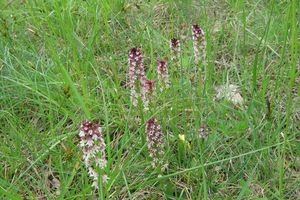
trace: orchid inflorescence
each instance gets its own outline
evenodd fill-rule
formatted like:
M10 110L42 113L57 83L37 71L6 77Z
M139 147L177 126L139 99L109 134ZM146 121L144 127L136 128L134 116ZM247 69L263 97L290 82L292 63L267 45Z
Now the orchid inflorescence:
M82 148L84 164L88 169L88 174L91 179L93 179L93 184L92 184L97 190L98 188L98 180L99 174L98 176L97 168L101 168L99 169L102 170L106 167L107 163L105 151L106 146L102 135L102 130L100 126L99 125L87 120L88 121L83 121L80 128L79 136L81 141L80 142L80 147ZM103 174L102 175L102 181L105 183L108 179L107 175Z
M209 134L209 130L207 126L208 125L202 124L199 131L199 135L200 139L202 139L206 140L208 138Z
M151 80L145 79L142 86L142 99L144 107L144 111L148 111L149 109L149 105L151 105L154 101L156 94L156 82L155 80Z
M152 162L152 167L155 167L163 164L162 157L164 153L163 147L164 148L163 134L160 125L155 117L154 117L147 121L146 127L147 141L149 156L153 159Z
M168 89L170 86L169 74L168 69L168 65L167 61L159 61L157 68L158 79L161 85L161 86L160 90L163 91L164 89Z
M205 34L203 30L197 25L193 25L192 28L193 47L194 51L195 63L197 66L200 60L201 60L202 63L205 64L206 54L206 43Z
M134 106L137 106L138 102L138 95L139 97L137 90L139 84L138 84L140 81L141 85L143 85L145 80L145 76L144 63L143 55L141 49L137 48L132 48L134 49L131 49L128 56L129 64L129 70L128 74L129 80L129 85L131 93L130 97L132 102ZM139 80L139 82L136 81Z
M174 38L170 40L171 57L171 60L176 67L177 68L181 67L180 66L181 49L180 40L178 39Z

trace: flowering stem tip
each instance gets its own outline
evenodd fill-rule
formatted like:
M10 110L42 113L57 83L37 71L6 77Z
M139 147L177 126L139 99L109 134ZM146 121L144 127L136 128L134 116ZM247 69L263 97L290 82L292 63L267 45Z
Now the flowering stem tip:
M174 38L170 40L171 57L171 61L174 63L177 68L180 68L180 62L181 48L180 41L181 40Z
M149 156L153 159L152 162L152 166L155 167L163 164L163 162L162 158L164 153L163 149L164 147L163 135L160 124L158 123L156 118L154 116L153 118L147 121L146 128L147 139L147 143L149 154Z
M145 74L144 63L143 55L141 49L137 48L132 48L129 53L128 57L129 67L128 76L129 80L129 84L131 95L130 97L132 102L134 106L137 106L138 100L137 88L138 84L137 80L139 80L143 86L143 82L145 78Z
M162 91L164 89L168 89L170 86L169 74L168 69L168 63L165 61L159 61L157 68L158 79L161 85L160 90Z
M151 80L145 79L142 86L142 99L144 107L144 111L148 111L151 104L153 104L156 94L156 82L155 80Z
M195 63L197 66L200 60L201 60L203 64L205 64L206 52L206 43L205 34L203 30L197 25L193 25L192 28L193 47L194 51Z
M105 151L106 146L103 138L102 131L101 127L97 124L93 123L90 121L83 121L80 128L79 136L81 141L80 142L80 147L82 148L84 164L88 169L88 174L91 179L93 179L93 184L92 184L97 190L98 188L98 174L96 168L100 168L100 170L102 170L106 167L107 163ZM102 181L106 183L108 178L105 174L101 173L102 175Z

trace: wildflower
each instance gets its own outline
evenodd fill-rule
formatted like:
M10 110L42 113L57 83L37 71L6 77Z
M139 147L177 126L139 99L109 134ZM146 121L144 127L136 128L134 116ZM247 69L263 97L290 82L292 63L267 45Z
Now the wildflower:
M182 144L186 145L188 149L191 149L190 143L186 140L185 134L178 134L178 138L179 138Z
M168 63L165 61L159 61L157 69L158 77L159 82L160 80L161 86L160 90L166 89L170 87L169 75L168 68Z
M161 159L164 153L163 150L164 147L163 136L161 128L155 117L151 118L153 119L148 120L146 125L147 143L150 157L152 157L152 166L155 167L158 165L162 165L163 164L163 160Z
M132 48L134 49L131 49L128 56L129 64L129 70L128 75L129 79L129 83L131 94L131 101L135 107L136 106L137 106L138 101L137 87L136 89L137 84L136 80L138 79L141 82L142 86L145 78L145 74L143 57L141 49L137 48Z
M205 139L206 140L207 139L209 134L209 130L207 126L204 124L200 127L199 136L201 139Z
M183 134L179 134L178 136L181 141L185 142L185 135Z
M206 43L205 34L203 30L197 25L193 25L192 28L193 47L194 51L195 63L197 66L200 60L201 60L203 64L205 64L206 54Z
M82 147L83 154L83 158L85 166L88 168L88 173L89 177L93 180L93 185L97 190L98 186L98 174L95 169L95 167L100 167L98 168L103 169L106 167L107 163L105 151L105 147L106 147L104 140L102 136L102 130L100 126L89 121L86 121L82 122L79 134L80 140L81 138L80 145L81 149Z
M155 80L151 80L145 79L145 80L142 86L142 99L145 111L149 110L149 105L154 102L154 101L156 94L156 82Z
M172 39L171 39L170 43L171 55L172 53L171 57L171 61L174 63L175 63L175 65L178 69L180 66L180 61L181 49L180 40L179 40L175 38L174 38Z
M108 182L109 178L107 175L103 175L102 178L103 182L106 183Z
M216 92L216 99L219 100L224 98L225 99L232 102L234 106L242 105L244 101L238 86L237 85L229 84L230 85L225 85L219 86L215 88Z

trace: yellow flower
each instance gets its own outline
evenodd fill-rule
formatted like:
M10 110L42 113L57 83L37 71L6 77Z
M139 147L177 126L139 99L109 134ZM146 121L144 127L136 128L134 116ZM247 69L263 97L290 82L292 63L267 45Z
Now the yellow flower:
M185 141L185 135L183 134L179 134L178 136L180 140Z
M183 142L183 144L187 146L188 149L191 149L190 143L189 142L185 140L185 134L178 134L179 139Z

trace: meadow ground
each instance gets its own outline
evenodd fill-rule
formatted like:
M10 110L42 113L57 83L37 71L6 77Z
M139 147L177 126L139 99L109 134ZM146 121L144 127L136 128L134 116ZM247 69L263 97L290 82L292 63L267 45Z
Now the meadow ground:
M0 6L0 199L217 199L300 199L300 152L299 141L300 137L299 56L299 1L231 0L176 1L164 0L134 1L130 0L41 1L1 0ZM141 47L145 56L146 77L157 80L156 66L159 59L170 60L170 38L180 38L182 53L179 68L170 62L170 88L161 92L158 88L155 102L148 113L130 103L130 91L128 87L128 51L135 46ZM96 192L84 164L78 136L81 121L89 119L102 125L108 163L103 172L110 178L107 182ZM145 124L154 115L161 125L165 144L160 160L168 164L164 171L152 167L146 143ZM191 24L197 24L205 30L207 45L207 64L196 67L194 63ZM244 102L236 105L225 99L216 99L216 88L223 85L237 85ZM204 124L208 127L209 135L206 140L199 138L200 127Z

